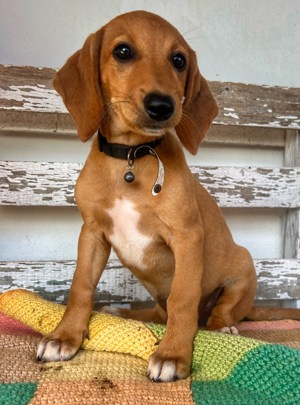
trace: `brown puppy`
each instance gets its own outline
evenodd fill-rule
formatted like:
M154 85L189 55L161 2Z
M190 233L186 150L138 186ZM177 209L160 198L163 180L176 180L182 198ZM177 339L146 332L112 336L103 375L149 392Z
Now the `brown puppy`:
M44 338L39 345L37 356L42 361L69 360L78 350L87 334L89 320L93 305L93 293L113 247L122 263L134 273L157 301L156 308L139 311L117 310L117 315L143 320L167 323L166 333L157 350L149 359L148 374L152 380L169 381L188 376L192 357L192 343L198 325L199 313L205 312L205 299L216 303L206 323L208 329L234 333L232 326L250 312L256 289L256 276L252 260L247 250L235 244L219 208L202 186L195 180L186 163L181 144L194 154L218 110L207 83L198 70L196 55L176 29L163 19L153 14L140 11L118 16L101 29L88 37L82 49L71 56L56 76L54 84L76 122L80 139L85 142L100 128L100 151L96 139L76 186L76 200L84 221L79 240L77 266L66 311L62 320L54 332Z

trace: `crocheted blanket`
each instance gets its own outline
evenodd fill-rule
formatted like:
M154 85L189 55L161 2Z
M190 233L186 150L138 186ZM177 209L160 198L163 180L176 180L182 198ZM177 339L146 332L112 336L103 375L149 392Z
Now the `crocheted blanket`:
M35 361L36 346L41 336L52 330L62 317L64 310L64 306L48 302L25 290L15 290L0 295L0 405L46 404L73 405L77 404L142 405L193 405L300 405L300 323L299 321L241 323L237 326L242 336L231 336L199 330L195 338L191 377L185 380L169 383L151 383L145 375L148 357L156 348L156 343L164 334L164 326L122 319L105 314L93 313L89 327L89 339L84 341L82 349L71 361L40 364ZM257 340L252 337L265 340Z

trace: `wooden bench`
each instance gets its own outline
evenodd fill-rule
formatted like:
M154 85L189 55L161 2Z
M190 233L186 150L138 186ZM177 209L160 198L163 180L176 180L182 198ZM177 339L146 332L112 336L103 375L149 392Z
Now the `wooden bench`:
M300 299L300 134L300 89L231 83L209 82L219 106L220 112L204 142L208 144L237 145L264 148L279 148L285 152L285 167L202 167L198 165L191 166L191 170L222 207L255 208L276 208L284 211L285 217L283 257L279 259L256 259L255 264L258 276L257 300L292 306ZM15 133L33 136L53 135L76 136L75 124L51 85L55 70L46 68L0 66L0 135L7 137ZM58 207L70 207L75 205L73 194L75 182L82 166L78 163L64 163L13 161L0 161L0 208L5 211L5 206ZM26 288L38 291L43 296L56 302L66 302L76 261L30 261L26 262L0 261L0 292L15 288ZM151 301L150 295L130 273L112 255L95 294L95 302L106 302L139 303Z

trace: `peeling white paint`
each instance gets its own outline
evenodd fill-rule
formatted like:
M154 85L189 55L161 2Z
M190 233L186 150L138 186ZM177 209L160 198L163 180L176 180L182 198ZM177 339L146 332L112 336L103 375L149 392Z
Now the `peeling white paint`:
M0 89L0 99L13 100L22 104L17 106L1 107L8 110L25 110L45 112L55 112L66 113L67 111L60 97L55 90L51 89L46 89L44 85L37 84L36 86L25 85L19 86L14 85L10 86L9 90Z
M235 119L239 119L239 116L235 113L223 113L223 115L227 117L231 117Z
M274 111L271 109L266 110L270 113L272 113Z
M282 116L276 116L277 119L283 119L287 120L294 119L298 119L298 116L290 115L284 115Z
M299 181L300 168L289 168L287 172L282 172L280 168L212 167L191 166L191 170L202 184L219 203L223 207L298 207L300 203ZM5 162L0 162L0 175L4 180L0 190L0 203L7 205L20 205L69 206L75 204L73 199L74 185L83 165L75 163L19 162Z
M0 278L1 290L4 291L20 288L25 288L32 291L37 291L43 296L52 295L51 299L57 302L65 301L68 294L76 263L75 261L46 261L44 262L0 262ZM296 281L300 275L300 260L295 260L262 259L254 261L258 277L258 288L257 299L294 299L298 291L290 288L296 285ZM133 275L121 265L121 263L116 259L114 254L112 254L104 272L96 289L96 296L104 292L104 301L116 301L148 301L152 299L149 293Z
M300 126L299 125L297 122L294 122L290 124L289 125L290 128L294 128L299 129Z
M273 121L268 123L270 124L268 125L273 126L280 127L281 126L279 121Z
M32 291L38 291L40 295L51 294L55 294L52 299L58 302L65 301L69 291L76 263L75 261L68 261L64 262L0 262L0 280L1 292L22 288ZM111 255L109 261L96 289L96 295L104 292L106 302L111 300L126 301L148 301L152 299L151 295L131 273L126 269Z
M282 300L286 299L290 299L290 295L286 292L282 293L277 293L277 295L278 299L282 299Z

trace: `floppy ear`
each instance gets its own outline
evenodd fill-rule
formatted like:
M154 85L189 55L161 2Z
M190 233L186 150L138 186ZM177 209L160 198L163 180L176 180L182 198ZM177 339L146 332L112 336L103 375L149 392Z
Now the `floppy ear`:
M188 151L193 154L196 154L200 143L218 112L218 108L215 100L206 81L199 71L195 52L190 49L190 57L189 68L185 91L185 100L183 106L182 118L176 128L177 134L181 142Z
M54 87L62 97L67 108L76 122L79 138L83 141L88 140L96 131L99 128L102 116L103 106L103 101L100 89L100 53L103 34L102 29L90 35L85 42L82 49L78 51L68 59L64 66L57 72L53 83Z

